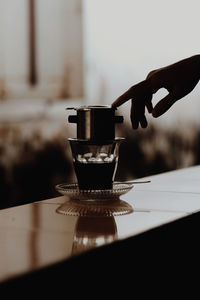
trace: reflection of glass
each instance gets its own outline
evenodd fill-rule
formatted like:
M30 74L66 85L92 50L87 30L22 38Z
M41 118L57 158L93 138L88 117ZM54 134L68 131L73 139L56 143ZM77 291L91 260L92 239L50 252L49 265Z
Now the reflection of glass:
M104 244L112 242L117 239L117 227L115 222L114 217L79 217L76 225L73 245L72 248L72 253L75 254L79 253L84 251Z
M77 177L78 183L80 189L91 190L99 190L112 189L112 186L117 166L118 160L119 146L123 139L124 138L117 138L110 141L102 141L94 142L87 140L73 139L69 139L73 156L73 160L75 171Z
M64 215L73 216L97 217L99 218L106 217L116 216L128 214L133 212L133 209L131 205L124 201L119 199L113 199L97 200L99 199L91 201L89 200L69 200L57 208L56 212Z

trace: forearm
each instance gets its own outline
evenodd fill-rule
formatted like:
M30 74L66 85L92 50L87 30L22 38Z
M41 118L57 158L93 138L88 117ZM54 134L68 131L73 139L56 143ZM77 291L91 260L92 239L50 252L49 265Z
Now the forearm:
M198 77L200 80L200 54L198 55L196 55L195 58L197 66L196 70L197 70Z

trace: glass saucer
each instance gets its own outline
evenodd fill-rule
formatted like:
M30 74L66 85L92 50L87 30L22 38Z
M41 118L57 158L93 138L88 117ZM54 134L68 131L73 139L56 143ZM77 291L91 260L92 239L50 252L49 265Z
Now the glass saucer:
M113 183L113 187L112 189L102 190L80 190L77 183L64 184L66 183L56 185L56 189L60 194L64 195L69 196L71 200L94 200L92 201L101 200L107 200L118 199L121 195L125 194L132 189L133 185L133 183L125 182L127 183L119 182L115 182Z
M97 201L79 200L69 200L56 209L56 212L60 214L71 216L92 217L105 217L118 216L128 214L133 212L133 210L132 206L127 203L128 202L123 201L118 198L119 199L110 199L109 201L95 200Z

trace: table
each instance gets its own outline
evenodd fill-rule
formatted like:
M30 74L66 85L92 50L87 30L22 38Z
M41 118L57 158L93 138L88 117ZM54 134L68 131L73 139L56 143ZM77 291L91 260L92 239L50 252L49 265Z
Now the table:
M177 220L181 220L200 210L200 165L188 168L151 176L145 179L151 180L151 183L147 184L134 185L133 189L125 195L121 196L122 200L130 204L133 208L133 212L125 215L113 217L87 217L67 216L56 212L57 208L68 200L66 196L62 196L51 199L1 210L0 213L0 284L21 276L25 276L35 271L43 269L52 265L61 264L74 258L81 256L81 253L90 253L92 248L106 248L105 245L115 245L117 241L122 241L127 240L132 237L140 237L143 233L150 232L153 228L158 228L165 224L170 224Z

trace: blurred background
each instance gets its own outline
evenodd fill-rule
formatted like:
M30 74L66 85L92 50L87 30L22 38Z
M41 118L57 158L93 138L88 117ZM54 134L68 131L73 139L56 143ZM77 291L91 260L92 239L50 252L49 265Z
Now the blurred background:
M151 70L162 67L182 59L199 53L200 45L199 33L200 23L199 13L200 5L198 0L183 1L177 0L100 0L0 0L0 173L0 208L41 200L56 196L55 185L62 182L71 182L76 180L72 164L71 152L67 141L67 137L75 137L75 125L67 123L68 112L65 107L93 104L111 104L117 97L134 84L144 79ZM149 128L132 131L129 117L130 103L125 103L117 112L124 115L125 123L117 127L117 135L126 137L126 141L121 146L119 164L116 176L117 180L129 180L180 168L200 164L200 84L193 91L176 104L168 113L157 119L148 116ZM167 93L162 88L154 97L154 104Z

